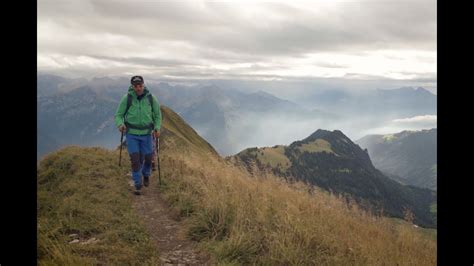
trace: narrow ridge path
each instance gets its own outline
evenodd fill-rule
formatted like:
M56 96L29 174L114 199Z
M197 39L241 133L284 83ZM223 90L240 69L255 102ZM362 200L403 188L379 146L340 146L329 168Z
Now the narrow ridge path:
M160 194L157 185L158 181L154 173L150 178L150 186L142 188L142 195L137 196L132 194L133 199L133 206L143 222L148 232L160 253L160 257L161 265L211 265L210 260L208 255L196 250L196 242L186 239L183 231L184 227L177 214L173 214L172 210L163 199ZM130 189L132 192L133 183L130 183Z

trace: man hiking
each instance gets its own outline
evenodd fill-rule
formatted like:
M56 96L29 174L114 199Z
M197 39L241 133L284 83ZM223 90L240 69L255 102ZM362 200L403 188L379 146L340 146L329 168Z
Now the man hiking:
M117 110L115 114L115 123L120 132L126 133L126 139L127 147L131 162L132 173L135 189L135 194L140 196L140 191L142 187L142 175L143 177L143 185L147 187L149 184L149 177L151 174L151 170L153 151L153 146L152 133L155 138L160 137L161 117L160 106L155 96L151 94L144 84L143 76L133 76L131 79L131 85L128 90L128 93L123 96L120 102Z

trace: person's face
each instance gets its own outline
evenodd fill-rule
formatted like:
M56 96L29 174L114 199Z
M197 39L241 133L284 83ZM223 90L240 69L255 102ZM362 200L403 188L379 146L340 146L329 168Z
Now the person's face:
M137 95L141 95L143 92L144 88L144 84L143 83L141 84L134 84L132 85Z

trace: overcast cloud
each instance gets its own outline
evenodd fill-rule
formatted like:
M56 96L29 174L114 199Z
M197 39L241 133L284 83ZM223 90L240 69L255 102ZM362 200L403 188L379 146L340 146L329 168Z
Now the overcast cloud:
M428 123L426 124L432 123L436 123L437 121L437 116L435 115L424 115L422 116L417 116L408 118L396 119L395 119L391 122L400 123L410 123L414 124L421 123Z
M368 1L275 1L271 2L253 1L150 1L85 0L81 1L63 0L39 0L38 5L38 70L73 76L128 75L137 73L164 79L238 79L263 80L268 79L287 80L319 78L384 79L424 82L427 87L436 87L436 1L430 0Z
M366 135L371 134L391 134L403 131L404 130L421 130L426 129L437 128L437 115L423 115L421 116L416 116L412 117L395 119L390 122L384 123L383 126L374 126L376 127L361 130L354 135L356 136L354 139L360 138Z

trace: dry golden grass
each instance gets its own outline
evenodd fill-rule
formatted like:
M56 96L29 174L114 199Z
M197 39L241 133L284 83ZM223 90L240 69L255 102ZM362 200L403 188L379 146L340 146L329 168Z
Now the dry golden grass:
M163 191L165 196L174 207L180 210L182 215L189 217L188 233L190 238L201 241L203 247L211 251L221 264L306 265L436 265L436 240L421 233L411 225L397 224L387 219L374 216L360 209L353 203L348 204L342 199L317 189L313 189L301 183L289 184L267 173L253 178L242 168L226 164L221 160L189 154L174 154L169 150L162 157L164 182Z

